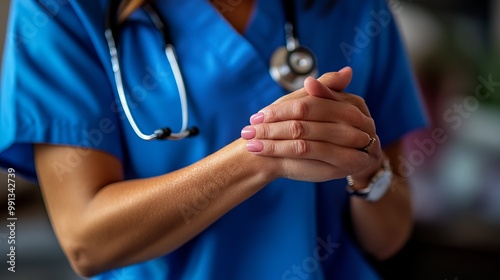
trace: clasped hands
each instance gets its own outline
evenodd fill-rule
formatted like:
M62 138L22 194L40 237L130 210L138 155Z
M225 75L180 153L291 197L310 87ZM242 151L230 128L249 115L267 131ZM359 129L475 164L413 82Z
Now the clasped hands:
M357 95L341 92L351 83L352 69L347 67L337 72L331 72L325 74L317 80L310 77L305 80L304 87L281 98L261 110L250 118L250 124L241 131L241 137L247 141L247 151L260 156L267 157L275 161L271 166L276 170L277 176L298 180L318 182L341 178L351 174L355 181L366 182L369 178L382 164L382 152L379 139L376 134L375 124L363 99Z

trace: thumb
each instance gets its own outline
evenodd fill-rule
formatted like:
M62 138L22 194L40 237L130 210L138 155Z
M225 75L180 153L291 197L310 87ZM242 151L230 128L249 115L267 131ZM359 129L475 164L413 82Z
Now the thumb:
M347 66L337 72L334 72L326 73L319 78L318 80L323 84L330 89L334 91L344 91L350 83L352 79L353 73L352 68Z
M324 98L341 101L340 95L336 94L335 91L342 91L350 84L352 77L352 70L350 67L346 67L337 72L333 72L327 73L323 75L317 80L311 77L307 78L304 82L304 87L306 91L309 95Z

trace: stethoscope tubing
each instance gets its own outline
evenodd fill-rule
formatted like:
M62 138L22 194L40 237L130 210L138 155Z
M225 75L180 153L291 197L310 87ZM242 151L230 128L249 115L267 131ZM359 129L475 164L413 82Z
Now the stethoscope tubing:
M164 37L164 50L175 81L179 96L182 121L180 131L173 133L170 128L161 128L157 129L151 134L147 134L142 131L137 124L129 107L124 87L118 52L117 48L118 34L121 24L117 23L116 12L120 4L120 0L111 0L105 20L106 27L105 32L105 36L109 49L115 85L120 103L124 113L133 130L141 139L149 141L149 140L160 139L178 140L198 134L198 129L194 127L188 129L188 107L187 94L182 74L170 35L160 14L158 13L153 1L145 1L144 8L149 15L156 28L162 32ZM294 6L292 1L282 0L285 11L285 46L277 49L272 55L270 68L269 72L273 79L284 88L291 91L295 90L300 87L307 76L317 76L317 64L315 55L312 51L299 45L299 41L297 35L297 30L294 29L296 21Z
M122 75L114 31L118 31L119 26L113 26L112 22L115 18L111 16L112 10L110 10L106 19L106 25L105 36L108 44L115 84L119 100L124 113L134 132L142 139L147 141L157 139L181 140L187 137L197 135L198 129L194 127L190 129L187 128L188 124L188 106L186 89L173 45L165 41L164 50L172 72L174 77L180 100L182 124L179 132L174 133L168 128L161 128L156 130L151 134L145 134L138 126L128 104L123 82ZM151 19L157 28L162 31L166 39L168 39L163 22L153 7L147 3L145 7ZM118 1L113 1L110 6L110 9L116 9Z

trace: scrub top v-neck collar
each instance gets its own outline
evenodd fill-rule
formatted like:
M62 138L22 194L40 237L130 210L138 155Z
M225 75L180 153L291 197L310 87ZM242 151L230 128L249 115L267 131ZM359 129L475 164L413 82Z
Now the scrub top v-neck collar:
M251 85L254 93L267 93L265 94L252 94L248 101L255 105L255 110L259 110L264 106L273 102L287 92L276 82L272 78L269 72L270 54L279 46L284 46L283 16L281 8L273 5L279 5L279 1L268 2L256 0L250 20L246 29L241 35L217 10L208 0L186 0L181 2L165 1L158 5L160 10L163 15L172 34L174 46L180 56L180 60L182 65L182 55L192 56L184 50L192 49L192 43L201 45L203 50L211 54L216 61L212 61L216 67L214 71L226 72L230 77L235 71L248 78L240 82L242 86ZM186 77L189 82L189 72Z
M249 62L262 64L267 67L258 52L250 42L241 34L236 31L232 26L217 10L209 1L203 0L187 0L182 2L172 1L166 1L159 6L160 10L164 13L165 17L169 23L169 28L174 32L189 32L192 34L199 34L200 30L209 36L200 36L200 44L206 44L206 47L218 54L224 60L228 67L233 67L240 66ZM258 6L260 1L257 0L254 7L248 24L244 33L245 34L250 30L255 23L255 17L258 12ZM175 19L179 17L190 18L189 25L176 26L176 22L183 22ZM178 47L174 41L174 47ZM203 13L199 12L201 10L205 11Z

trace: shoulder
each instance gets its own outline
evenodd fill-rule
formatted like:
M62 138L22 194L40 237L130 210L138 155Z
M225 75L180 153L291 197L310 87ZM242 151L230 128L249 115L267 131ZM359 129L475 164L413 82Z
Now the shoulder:
M15 50L16 54L22 54L28 57L36 57L43 53L51 56L61 52L69 54L76 45L98 56L100 60L107 59L106 43L104 35L106 14L109 0L94 0L90 1L84 0L24 0L22 1L12 1L9 22L6 39L6 44L11 44L10 49Z
M103 13L107 8L109 0L96 0L92 1L78 0L28 0L24 1L12 1L12 11L11 12L14 17L21 16L31 16L38 17L39 23L40 25L43 17L40 13L44 13L51 18L65 18L69 11L77 12L77 17L86 17L97 14Z
M95 0L91 1L79 0L27 0L25 1L12 1L10 17L10 31L26 39L42 34L52 35L56 36L61 34L52 34L53 30L61 27L65 30L76 34L81 33L83 27L87 32L95 31L96 28L102 28L104 26L106 10L107 10L108 0Z

